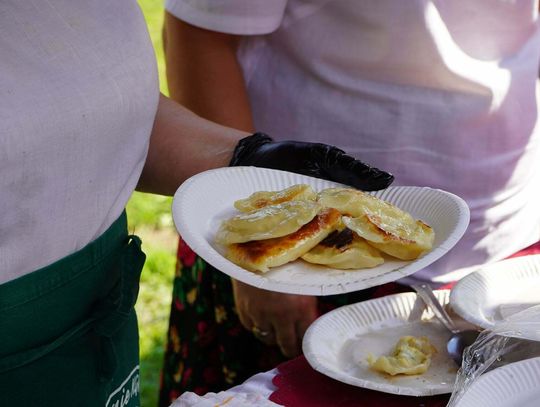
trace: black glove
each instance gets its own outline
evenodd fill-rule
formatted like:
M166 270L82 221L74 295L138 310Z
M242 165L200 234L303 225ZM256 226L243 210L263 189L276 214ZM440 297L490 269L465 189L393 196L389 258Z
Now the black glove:
M361 190L372 191L387 188L394 179L393 175L370 166L348 155L339 148L324 144L291 141L275 142L268 135L261 133L256 133L241 140L236 147L229 166L256 166L287 171L329 180L349 185Z

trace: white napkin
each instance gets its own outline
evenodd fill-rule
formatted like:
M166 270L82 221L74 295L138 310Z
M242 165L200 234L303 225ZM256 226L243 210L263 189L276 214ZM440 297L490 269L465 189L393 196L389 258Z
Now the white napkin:
M208 393L202 396L198 396L197 394L190 392L186 392L173 402L170 407L216 407L220 406L229 407L268 407L279 406L279 405L270 401L262 395L258 393L246 393L227 391L223 391L218 393Z

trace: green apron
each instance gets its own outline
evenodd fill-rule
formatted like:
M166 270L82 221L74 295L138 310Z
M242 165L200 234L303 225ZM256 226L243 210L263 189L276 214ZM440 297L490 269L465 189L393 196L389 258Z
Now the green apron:
M131 407L139 405L139 357L137 320L134 308L138 292L140 274L145 258L140 248L140 238L127 235L127 222L125 212L103 235L79 251L53 264L0 286L0 406L86 406Z

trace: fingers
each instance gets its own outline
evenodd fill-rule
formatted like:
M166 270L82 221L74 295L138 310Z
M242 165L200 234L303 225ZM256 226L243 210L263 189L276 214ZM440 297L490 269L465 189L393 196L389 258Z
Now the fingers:
M298 332L294 321L281 321L273 324L261 321L260 323L254 322L251 326L250 331L258 340L267 345L278 345L284 356L291 358L300 354L301 352L301 342L302 336L298 337Z
M296 325L296 327L297 337L303 339L305 333L311 324L313 320L309 320L305 319L306 320L300 320ZM312 319L314 320L317 318L315 317Z
M244 328L249 331L259 340L267 345L276 345L276 337L274 328L268 317L261 311L265 309L265 302L271 299L271 293L250 286L239 281L233 279L232 284L237 314L240 321ZM257 301L262 299L261 304Z
M287 357L291 358L300 355L302 352L302 341L306 331L313 321L315 321L318 315L317 312L317 301L315 297L301 296L298 303L299 307L297 308L300 312L288 320L288 324L281 323L276 331L276 341L280 348L282 353Z
M316 176L349 185L359 189L368 191L384 189L392 183L394 179L393 175L389 173L370 166L357 159L347 154L339 148L324 144L313 143L310 156L313 176Z
M387 188L393 181L394 177L389 173L370 166L348 155L337 147L321 143L310 143L293 141L273 142L271 138L263 134L257 133L240 141L236 149L230 165L256 165L262 167L279 169L335 181L364 190L377 190Z
M394 179L393 175L389 173L370 166L348 155L340 153L336 155L331 166L327 167L326 170L330 176L334 181L346 184L365 191L372 191L386 188L392 183Z
M256 325L246 312L241 308L237 306L237 314L240 321L243 327L247 330L251 330L253 326L257 326ZM260 327L259 327L259 328L263 329Z
M302 296L278 293L256 288L237 281L233 279L233 288L236 310L242 325L248 330L259 340L268 345L277 344L285 356L294 357L301 353L301 346L302 336L309 325L317 316L317 297Z
M270 324L263 322L258 323L253 321L245 312L239 312L238 315L240 321L244 328L249 331L259 340L264 343L268 345L276 345L276 337L274 329Z
M274 330L272 327L264 328L259 327L259 325L255 324L254 324L251 329L252 334L259 340L264 343L268 345L276 345L276 335Z
M301 338L297 336L296 328L294 322L286 325L281 325L276 332L276 341L279 347L284 356L291 358L297 356L301 353Z
M281 324L276 328L259 328L264 325L253 324L251 331L256 338L267 345L278 345L283 355L290 358L300 355L302 351L302 340L305 332L311 323L306 320L302 320L296 324L292 323L284 325L285 324Z
M277 327L265 328L266 329L261 328L255 323L251 329L252 334L260 341L268 345L278 345L283 355L289 358L297 356L301 354L301 343L304 331L306 330L297 329L296 324L290 323L285 324L281 323Z
M351 173L355 174L356 178L351 185L364 190L369 191L384 189L391 185L394 180L394 176L392 174L370 166L356 159L351 167Z

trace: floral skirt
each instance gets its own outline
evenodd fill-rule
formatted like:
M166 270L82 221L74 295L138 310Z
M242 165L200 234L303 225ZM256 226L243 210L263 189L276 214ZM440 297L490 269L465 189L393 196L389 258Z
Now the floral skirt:
M230 277L212 267L199 257L180 238L177 255L177 267L174 281L171 311L163 369L161 377L159 406L167 407L185 391L192 391L198 394L221 391L241 383L256 373L269 370L286 360L277 346L268 346L263 344L241 325L235 309ZM319 297L318 307L321 314L340 306L386 295L411 290L407 287L391 283L358 292L331 296Z

